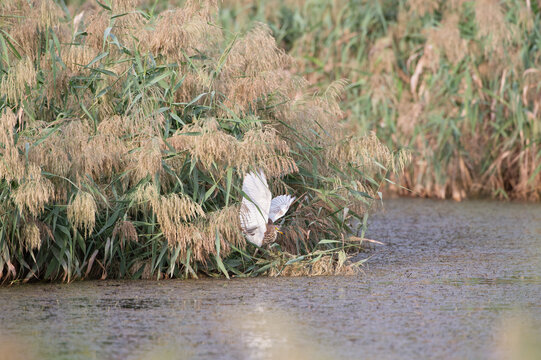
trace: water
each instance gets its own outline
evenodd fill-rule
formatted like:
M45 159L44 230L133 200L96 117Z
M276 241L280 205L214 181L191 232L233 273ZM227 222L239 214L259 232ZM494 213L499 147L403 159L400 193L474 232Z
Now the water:
M71 359L185 359L197 358L238 359L327 359L342 358L397 359L432 358L443 359L512 358L540 358L541 347L541 205L476 201L460 203L400 199L386 202L385 212L372 217L367 237L385 242L372 252L360 256L369 258L362 275L350 277L270 278L224 280L164 281L109 281L66 284L35 284L0 288L0 358Z

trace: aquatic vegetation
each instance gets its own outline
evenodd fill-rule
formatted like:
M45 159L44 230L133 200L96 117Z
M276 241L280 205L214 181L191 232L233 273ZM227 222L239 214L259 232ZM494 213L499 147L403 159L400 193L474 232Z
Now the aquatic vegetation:
M392 148L406 147L412 150L413 161L399 181L403 187L392 187L399 193L430 197L459 199L480 195L502 198L539 200L541 196L541 142L539 77L541 64L538 50L541 37L539 32L541 7L538 2L509 0L455 1L417 0L344 1L313 0L279 0L275 1L225 1L220 17L224 26L242 26L253 19L268 22L280 44L295 58L309 82L321 86L337 79L346 78L352 81L347 87L344 110L359 127L376 132L379 138Z
M403 152L394 154L373 135L367 135L345 119L337 101L345 83L337 80L321 91L314 91L297 72L294 60L278 47L267 26L257 23L241 33L231 33L215 25L217 2L188 1L181 7L161 11L132 0L88 2L77 13L52 0L16 0L0 4L0 269L0 280L63 279L122 277L185 277L200 274L245 276L275 272L294 263L324 258L336 261L340 269L347 251L359 249L358 242L348 240L349 225L355 217L361 225L380 187L392 171L400 171L408 155ZM247 254L238 218L243 175L261 168L267 174L271 191L292 193L299 199L281 225L284 235L279 237L276 246L254 258ZM274 260L293 256L284 262Z

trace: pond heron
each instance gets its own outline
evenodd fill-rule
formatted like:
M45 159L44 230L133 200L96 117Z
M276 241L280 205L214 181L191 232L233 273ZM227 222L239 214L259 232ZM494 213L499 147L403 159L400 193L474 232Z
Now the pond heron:
M265 175L261 170L256 174L252 172L247 174L244 179L242 190L244 194L240 211L240 221L242 230L248 241L260 247L267 244L274 242L280 227L274 224L278 219L285 215L295 198L289 195L281 195L273 198L268 186Z

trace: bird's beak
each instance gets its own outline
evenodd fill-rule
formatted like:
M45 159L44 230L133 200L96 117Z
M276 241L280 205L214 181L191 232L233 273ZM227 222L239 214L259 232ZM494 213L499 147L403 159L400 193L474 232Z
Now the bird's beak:
M276 231L282 235L284 235L282 231L278 230Z

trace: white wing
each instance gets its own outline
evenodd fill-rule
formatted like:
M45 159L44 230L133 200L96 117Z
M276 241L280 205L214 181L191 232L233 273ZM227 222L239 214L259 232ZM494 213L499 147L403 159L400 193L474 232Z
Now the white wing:
M83 11L77 15L73 18L74 29L77 30L78 26L82 19L85 11Z
M296 198L289 195L281 195L272 199L269 214L269 218L274 222L283 216L284 216L295 199Z
M240 221L242 229L246 235L247 239L251 242L259 246L262 244L268 221L272 195L269 189L264 173L260 170L258 174L248 173L245 177L242 189L245 195L242 201L240 213Z

